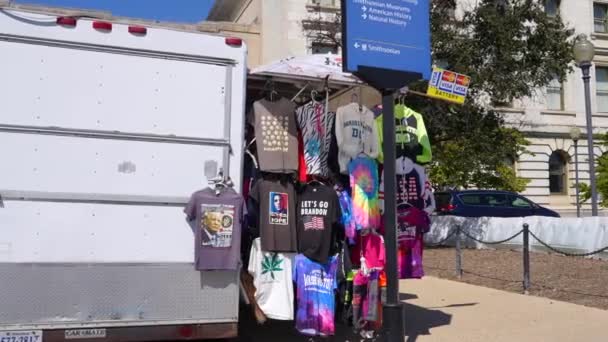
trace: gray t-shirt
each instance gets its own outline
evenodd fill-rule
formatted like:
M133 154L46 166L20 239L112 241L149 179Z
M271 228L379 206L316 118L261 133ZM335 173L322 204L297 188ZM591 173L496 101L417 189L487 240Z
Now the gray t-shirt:
M274 102L263 99L258 101L253 104L253 115L251 118L255 129L256 143L260 170L265 172L286 173L296 172L298 169L298 148L297 129L295 115L295 104L284 97Z
M212 188L206 188L193 194L184 211L195 233L195 264L197 270L230 270L238 268L240 260L241 228L246 211L243 198L233 189L222 189L218 196Z
M297 252L296 213L296 195L293 183L261 179L256 182L249 195L259 207L258 220L258 227L260 232L261 244L262 250L268 252Z

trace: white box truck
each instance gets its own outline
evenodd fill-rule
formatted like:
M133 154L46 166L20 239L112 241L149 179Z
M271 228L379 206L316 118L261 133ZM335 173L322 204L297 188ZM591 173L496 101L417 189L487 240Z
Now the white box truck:
M0 342L39 342L71 340L147 341L233 337L237 332L239 296L239 271L198 272L194 268L194 237L182 211L191 193L207 185L203 169L206 161L215 161L240 189L242 164L247 50L242 41L163 25L141 26L128 20L106 16L102 19L56 10L4 4L0 6L0 224Z

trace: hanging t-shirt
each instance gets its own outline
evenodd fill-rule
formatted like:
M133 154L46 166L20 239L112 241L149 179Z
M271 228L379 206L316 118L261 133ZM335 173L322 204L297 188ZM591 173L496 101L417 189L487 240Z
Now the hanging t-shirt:
M406 203L423 211L427 206L431 204L428 200L428 196L433 194L427 193L427 180L425 168L413 163L409 158L400 158L397 160L396 175L396 204L398 205ZM381 212L384 212L384 176L382 173L380 188L380 204Z
M339 194L339 201L341 212L341 223L344 228L345 232L345 236L347 237L350 244L354 243L356 235L356 229L354 219L352 212L352 200L350 196L347 191L343 190Z
M400 246L412 248L416 239L419 234L423 234L429 231L430 225L430 220L427 213L424 211L414 207L407 208L397 208L397 240Z
M232 189L222 189L218 195L210 188L206 188L193 194L184 210L188 220L195 232L195 264L197 270L230 270L238 268L240 259L241 227L247 211L242 196Z
M296 227L296 196L294 186L291 182L276 180L259 179L250 192L250 197L253 201L252 205L256 206L258 217L257 224L261 240L262 251L281 252L297 252Z
M363 153L374 159L378 156L379 150L377 128L374 121L374 113L364 106L360 107L356 102L351 104L338 108L336 114L335 133L339 150L338 156L339 160L340 172L344 174L348 173L348 163L360 153Z
M306 185L298 196L298 240L299 252L312 260L325 264L328 260L330 252L335 245L338 232L341 228L339 221L341 217L340 208L337 195L333 188L322 184L314 182Z
M365 258L365 265L367 269L383 269L385 266L386 260L384 240L382 236L367 229L363 234L359 234L354 245L351 250L351 262L355 265L361 266L361 258Z
M328 161L328 157L333 133L333 129L335 121L335 112L326 112L326 107L324 103L312 101L296 109L296 114L298 125L303 138L305 162L307 169L307 175L319 175L325 177L330 177L330 172Z
M296 172L298 169L298 149L297 130L294 113L295 109L295 104L287 99L282 98L274 102L263 99L258 101L253 104L253 115L250 117L255 128L255 132L259 165L260 170L266 172L287 173Z
M349 164L350 183L352 191L352 206L357 230L372 228L379 228L381 224L381 220L378 196L379 182L377 163L371 158L364 156L359 156L351 161Z
M408 248L408 247L399 246L398 251L398 259L397 257L399 279L419 279L425 276L423 265L423 253L424 243L422 234L418 234L412 246Z
M420 163L429 163L432 157L430 141L427 133L423 118L420 114L403 105L395 105L396 157L407 157ZM383 138L382 123L383 115L376 117L376 122L380 146L382 146ZM382 150L380 148L378 159L379 163L384 163L384 158Z
M260 238L253 240L249 261L248 270L254 279L254 285L256 290L255 297L257 304L267 317L278 320L293 320L294 316L293 313L294 309L293 304L294 295L292 277L294 253L286 253L262 252Z
M295 258L293 276L293 280L297 286L297 297L296 328L300 333L311 336L329 336L334 334L335 330L334 318L335 312L335 291L337 287L336 276L338 261L336 256L332 256L327 264L322 264L312 261L302 254L298 254Z

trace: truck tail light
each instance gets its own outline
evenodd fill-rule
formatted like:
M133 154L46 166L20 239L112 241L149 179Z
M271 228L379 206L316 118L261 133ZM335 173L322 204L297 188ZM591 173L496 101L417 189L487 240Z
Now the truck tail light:
M77 19L73 17L57 17L56 21L57 25L59 25L69 27L75 27L77 23Z
M137 35L146 35L147 33L147 29L146 27L138 26L129 26L128 28L128 32Z
M191 338L194 334L194 328L190 325L186 325L184 326L183 326L178 329L179 336L183 338Z
M240 47L243 45L243 41L241 38L229 37L225 39L225 41L226 45L234 47Z
M111 31L112 29L112 23L103 21L94 21L92 24L93 28L97 30L106 31Z

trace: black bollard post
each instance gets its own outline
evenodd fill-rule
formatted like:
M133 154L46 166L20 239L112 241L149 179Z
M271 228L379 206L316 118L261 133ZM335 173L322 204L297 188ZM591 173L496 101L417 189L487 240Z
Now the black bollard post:
M529 226L526 222L523 225L523 268L524 266L523 283L524 293L529 295L530 281L530 266L529 243Z
M456 274L459 279L461 279L463 274L462 265L462 259L461 238L461 226L457 224L456 229L456 239L455 243L456 249Z

